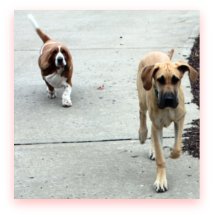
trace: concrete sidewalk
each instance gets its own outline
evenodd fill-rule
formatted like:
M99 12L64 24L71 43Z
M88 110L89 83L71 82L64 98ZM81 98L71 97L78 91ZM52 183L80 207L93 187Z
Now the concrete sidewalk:
M141 146L138 141L120 141L114 142L110 142L84 143L78 144L74 143L64 144L53 144L21 146L16 146L15 159L16 164L15 175L16 179L15 186L15 197L20 198L113 198L199 198L199 181L198 176L199 160L185 154L177 160L168 159L169 152L168 148L164 149L166 158L169 187L168 191L162 194L157 194L154 190L152 185L154 181L156 169L156 164L148 158L149 145ZM165 139L164 144L173 144L173 139Z
M167 167L169 186L169 191L163 194L156 194L152 187L155 176L155 163L148 160L147 156L150 140L143 146L139 145L138 139L138 129L139 123L136 84L136 77L138 64L143 55L148 51L157 50L167 51L174 47L176 52L173 60L183 60L188 57L195 38L199 32L199 13L192 11L72 11L42 12L17 11L15 15L15 135L15 198L199 198L199 161L185 154L178 160L167 159ZM72 96L73 108L61 108L61 96L62 90L58 90L58 98L51 100L47 98L45 85L41 78L37 62L39 51L42 44L27 18L28 13L34 14L42 29L52 37L67 44L71 50L74 61L74 84ZM191 120L199 118L199 111L196 105L191 103L192 98L188 76L185 76L183 80L186 102L187 115L185 121L185 128L190 127ZM170 147L173 143L173 126L164 131L164 146ZM104 84L104 90L96 89Z

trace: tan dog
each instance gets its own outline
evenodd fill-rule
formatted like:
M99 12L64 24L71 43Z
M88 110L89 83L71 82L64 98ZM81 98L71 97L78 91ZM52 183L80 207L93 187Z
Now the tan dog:
M183 62L172 63L171 60L174 50L171 50L168 55L161 52L152 52L146 55L139 64L137 80L137 85L140 110L140 118L139 139L142 144L144 143L147 137L146 115L147 109L152 123L151 135L152 145L149 158L153 160L156 159L157 170L156 179L154 185L156 192L164 192L168 189L166 176L165 161L161 148L162 138L162 131L163 127L168 127L174 121L175 137L175 141L174 146L171 152L170 157L175 159L179 157L181 153L182 143L182 135L185 113L184 96L181 85L181 80L185 72L188 71L190 79L193 81L197 79L198 73L191 66Z

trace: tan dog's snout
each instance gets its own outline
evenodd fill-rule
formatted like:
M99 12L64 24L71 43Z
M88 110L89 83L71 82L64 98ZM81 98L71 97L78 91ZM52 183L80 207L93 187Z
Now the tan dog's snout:
M158 97L158 107L161 109L163 109L167 107L174 108L176 108L177 107L179 102L177 96L177 94L172 92L168 92L164 93L160 93Z

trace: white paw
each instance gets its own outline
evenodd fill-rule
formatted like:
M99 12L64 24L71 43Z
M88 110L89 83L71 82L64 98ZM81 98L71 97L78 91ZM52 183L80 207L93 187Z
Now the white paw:
M162 193L168 190L167 181L168 180L164 177L160 178L157 178L154 184L155 191L158 193Z
M72 106L72 102L71 99L67 98L62 98L62 106L65 107L71 107Z
M52 99L56 98L56 92L54 91L49 91L48 89L48 98Z

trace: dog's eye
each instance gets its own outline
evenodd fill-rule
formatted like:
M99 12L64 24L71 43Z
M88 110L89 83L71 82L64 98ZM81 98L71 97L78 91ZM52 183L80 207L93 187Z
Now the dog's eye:
M57 50L53 50L53 53L54 55L57 54L58 51Z
M66 53L67 52L63 49L61 49L61 52L64 56Z
M162 76L157 79L157 80L160 84L164 85L165 84L165 80L164 76Z
M172 84L175 84L173 85L177 84L180 79L177 77L173 75L171 82L172 80Z

